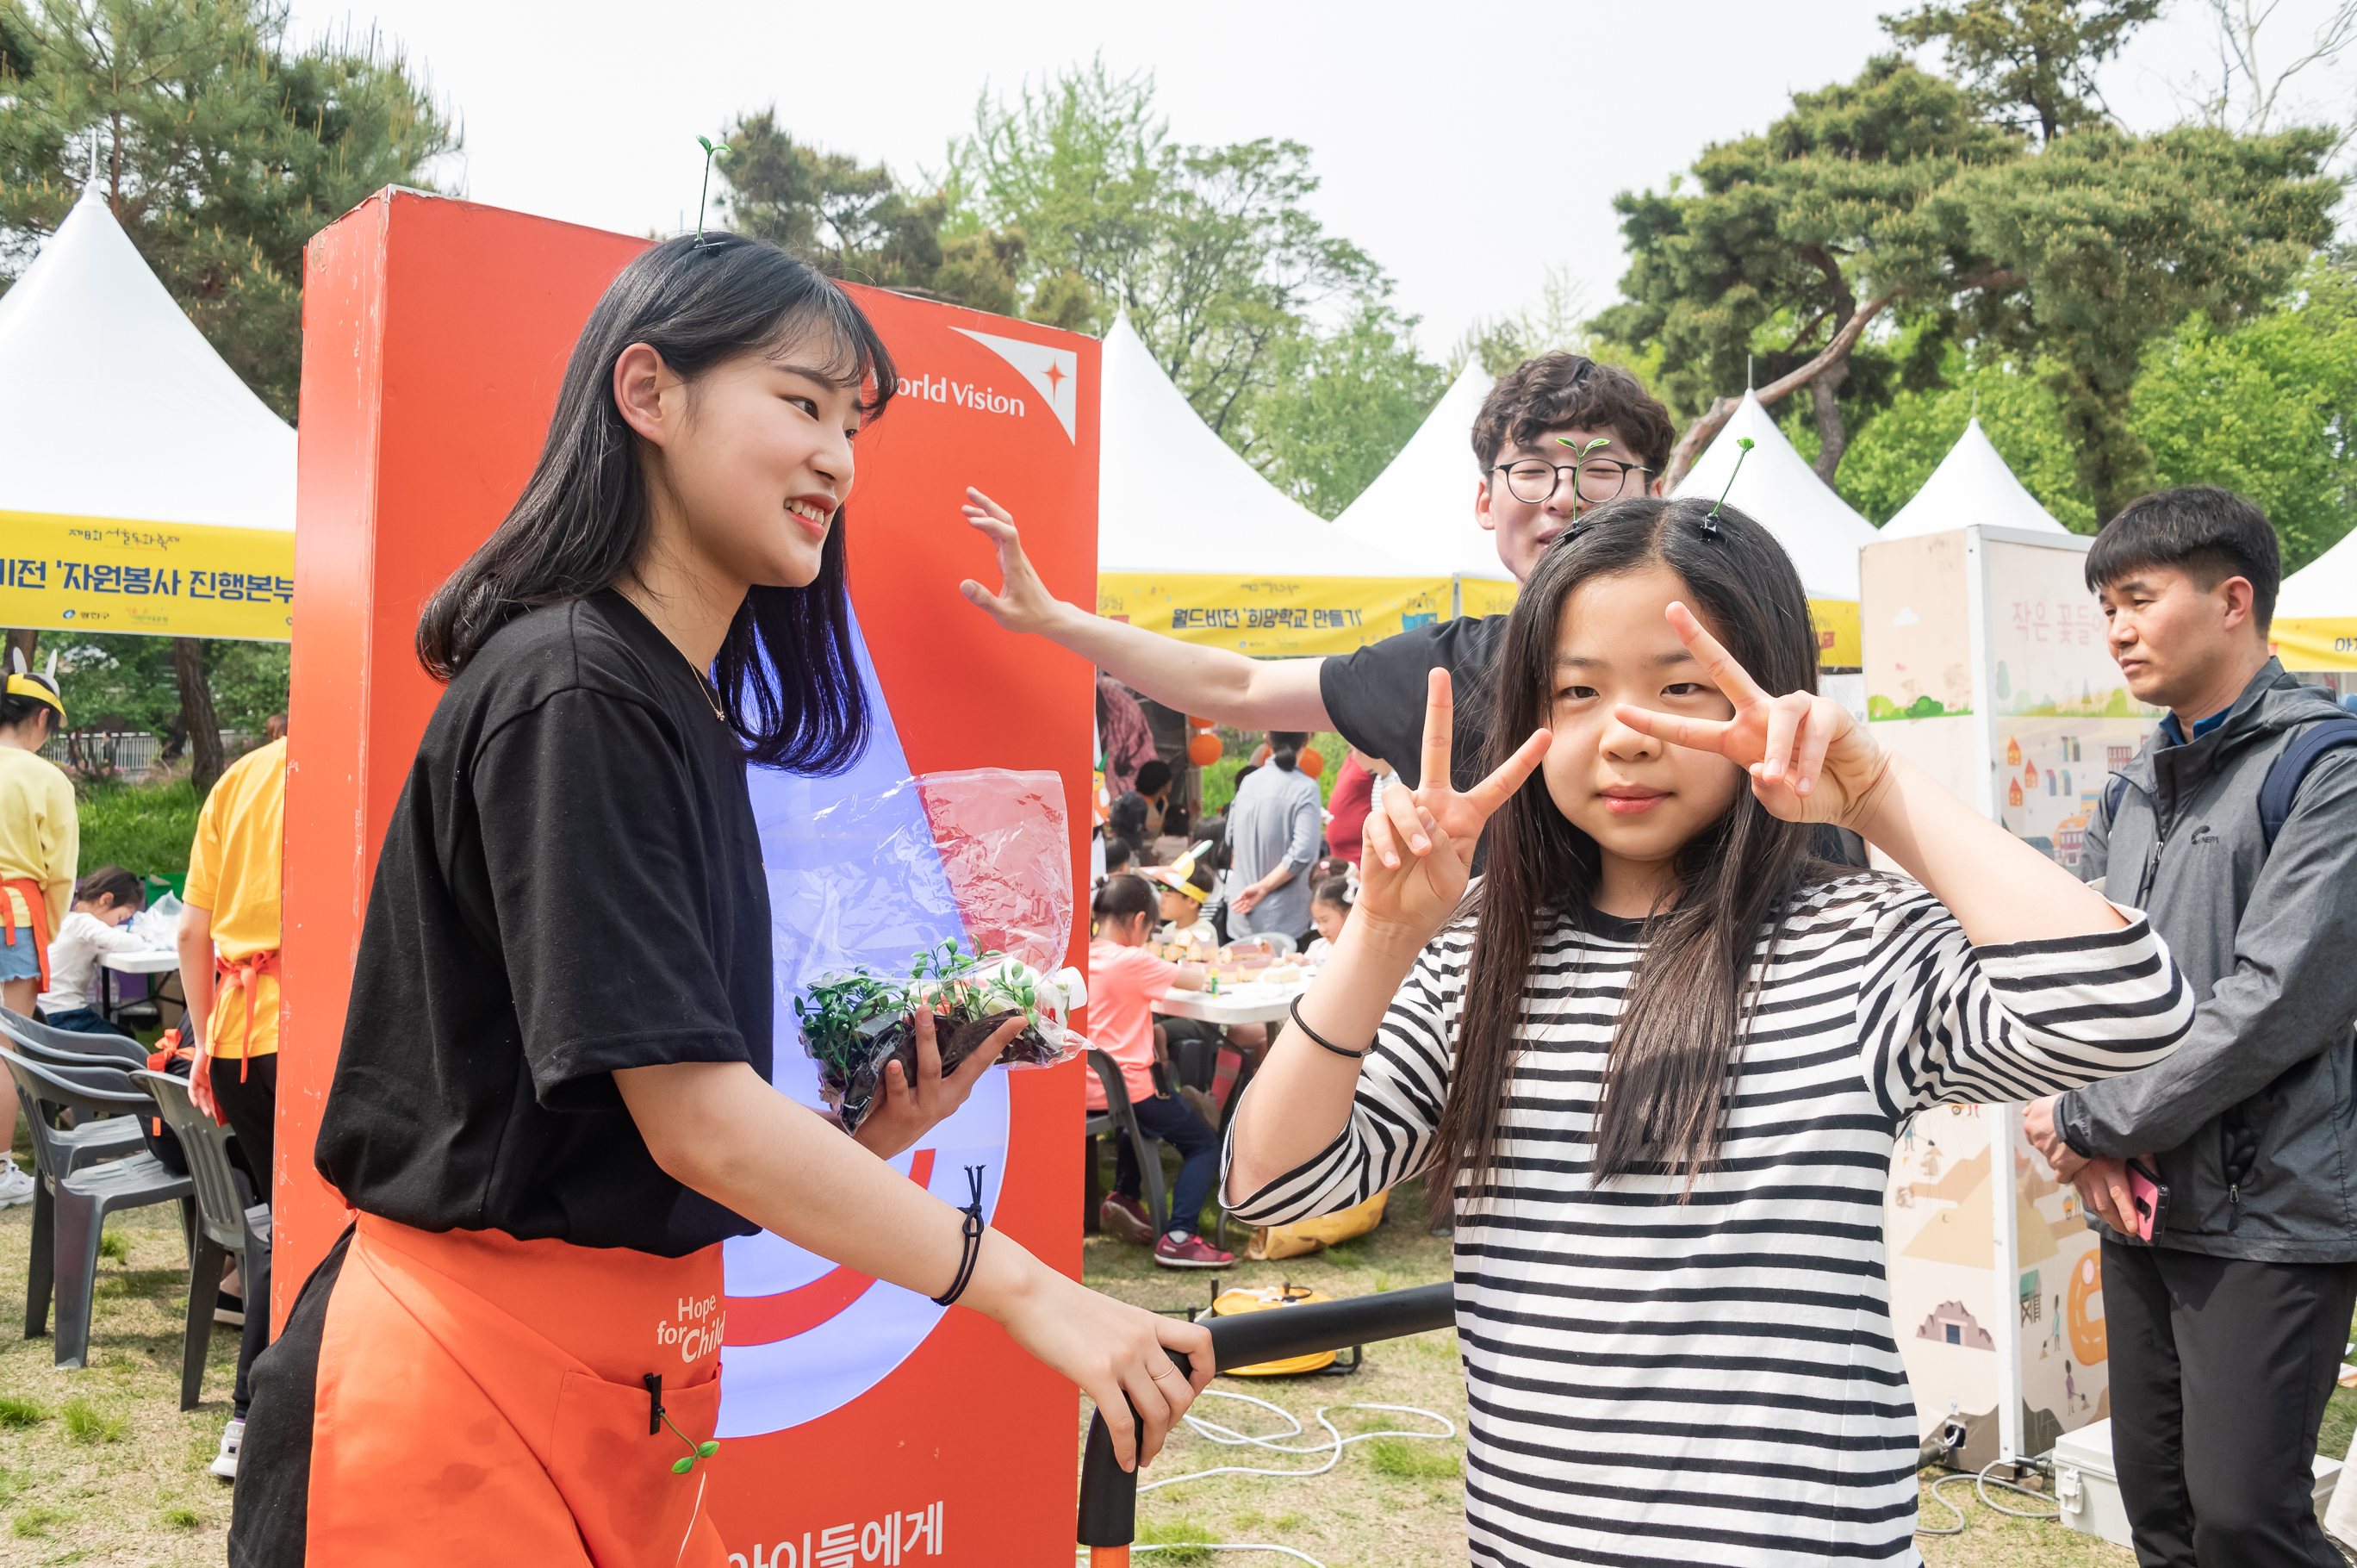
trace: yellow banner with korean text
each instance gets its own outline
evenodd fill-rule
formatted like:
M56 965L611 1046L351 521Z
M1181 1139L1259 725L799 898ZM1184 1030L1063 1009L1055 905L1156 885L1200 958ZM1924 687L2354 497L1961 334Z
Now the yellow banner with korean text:
M295 534L290 531L140 522L0 510L0 626L54 630L280 640L290 638Z
M2271 648L2287 671L2311 672L2357 672L2357 617L2338 618L2277 618L2271 625L2268 635Z
M1862 643L1859 603L1854 601L1811 599L1809 604L1822 669L1862 669Z
M1457 579L1460 616L1468 619L1511 613L1518 596L1520 585L1514 581L1462 576Z
M1242 578L1223 574L1101 573L1098 577L1098 613L1200 646L1219 647L1256 657L1344 654L1408 628L1448 618L1450 594L1448 579L1318 577Z

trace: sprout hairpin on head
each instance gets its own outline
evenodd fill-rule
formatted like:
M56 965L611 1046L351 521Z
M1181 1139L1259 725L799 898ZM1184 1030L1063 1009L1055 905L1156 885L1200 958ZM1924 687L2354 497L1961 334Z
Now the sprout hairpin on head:
M708 207L709 178L714 161L729 156L730 148L724 143L716 143L707 137L700 136L696 139L705 153L704 177L699 197L699 219L694 247L701 249L705 242L705 219Z
M1738 455L1726 487L1709 512L1698 523L1704 533L1716 537L1722 532L1717 521L1719 513L1746 457L1755 444L1749 437L1738 437Z
M1577 446L1568 437L1557 436L1558 444L1575 449L1575 462L1572 467L1572 521L1563 535L1566 539L1576 539L1588 526L1581 520L1583 497L1581 488L1586 462L1597 448L1609 444L1610 436L1598 436ZM1586 373L1584 369L1575 376L1575 382Z

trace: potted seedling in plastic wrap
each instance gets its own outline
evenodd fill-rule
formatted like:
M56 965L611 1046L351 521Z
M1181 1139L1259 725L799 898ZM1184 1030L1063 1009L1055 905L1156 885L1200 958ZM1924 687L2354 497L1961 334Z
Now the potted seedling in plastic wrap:
M1003 953L972 953L952 940L913 953L906 976L886 976L865 968L823 979L792 1002L806 1051L819 1066L823 1095L848 1131L856 1131L876 1101L887 1063L898 1058L907 1082L914 1084L919 1068L914 1014L920 1005L931 1009L942 1072L952 1072L1002 1026L1019 1017L1022 1025L1002 1051L998 1061L1008 1067L1049 1067L1076 1053L1082 1043L1064 1025L1071 1010L1087 1001L1081 972L1068 968L1051 978Z

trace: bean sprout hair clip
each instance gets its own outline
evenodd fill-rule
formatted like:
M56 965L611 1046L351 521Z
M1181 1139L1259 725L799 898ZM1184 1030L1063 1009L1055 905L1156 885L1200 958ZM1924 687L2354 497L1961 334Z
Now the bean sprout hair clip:
M1719 513L1746 457L1755 444L1749 437L1738 437L1738 456L1727 485L1709 512L1698 521L1698 527L1706 535L1715 538L1722 537L1722 529L1717 520Z
M705 219L708 207L709 178L714 162L730 156L730 148L724 143L716 143L707 137L700 136L696 139L705 153L704 176L699 196L699 219L694 248L701 252L705 246Z
M1581 509L1582 493L1580 489L1586 462L1597 448L1609 444L1610 436L1598 436L1577 447L1568 437L1557 436L1557 443L1574 450L1572 500L1574 515L1570 523L1559 537L1566 541L1576 540L1590 527ZM1584 377L1591 363L1574 374L1575 385Z

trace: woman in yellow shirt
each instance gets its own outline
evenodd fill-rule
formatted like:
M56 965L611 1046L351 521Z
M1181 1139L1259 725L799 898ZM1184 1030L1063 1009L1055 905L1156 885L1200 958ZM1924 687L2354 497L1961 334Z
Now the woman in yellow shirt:
M56 925L69 909L78 861L78 822L71 785L60 769L37 755L66 717L54 678L27 671L19 651L0 700L0 1004L23 1016L32 1016L38 994L48 986L47 953ZM35 1193L34 1178L16 1166L12 1154L17 1112L16 1098L10 1093L0 1101L0 1208L30 1202Z

